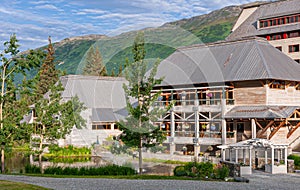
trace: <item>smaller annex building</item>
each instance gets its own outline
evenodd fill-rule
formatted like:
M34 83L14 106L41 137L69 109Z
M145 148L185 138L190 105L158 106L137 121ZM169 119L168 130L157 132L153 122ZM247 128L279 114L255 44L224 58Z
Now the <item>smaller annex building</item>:
M287 144L291 150L299 148L300 127L300 65L292 59L271 45L263 38L252 37L246 39L191 46L180 48L161 63L158 69L157 77L164 77L163 83L155 88L162 92L158 106L164 106L174 102L174 106L158 123L168 134L168 144L170 152L180 151L185 147L194 147L187 151L198 156L199 151L204 152L211 146L230 144L254 138L266 139L276 144Z
M82 112L83 119L86 119L86 128L78 129L74 127L70 135L67 136L61 143L65 145L70 144L77 146L89 146L95 143L102 143L107 137L121 134L116 125L116 122L125 118L127 114L126 107L125 93L122 87L124 83L126 83L125 79L120 77L103 77L93 76L71 75L61 77L60 79L65 89L62 94L63 100L68 100L75 96L78 96L80 101L83 102L87 109Z

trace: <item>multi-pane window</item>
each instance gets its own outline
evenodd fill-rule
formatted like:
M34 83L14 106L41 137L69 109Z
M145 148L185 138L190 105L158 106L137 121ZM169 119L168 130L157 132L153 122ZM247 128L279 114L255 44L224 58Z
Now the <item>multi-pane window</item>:
M299 52L299 44L295 44L297 45L289 45L289 53Z
M259 23L260 28L268 27L273 26L282 25L292 23L296 23L300 21L300 14L295 14L293 15L285 16L276 18L272 18L268 19L260 20Z
M103 123L101 124L92 124L92 130L110 130L111 128L111 124L109 123Z

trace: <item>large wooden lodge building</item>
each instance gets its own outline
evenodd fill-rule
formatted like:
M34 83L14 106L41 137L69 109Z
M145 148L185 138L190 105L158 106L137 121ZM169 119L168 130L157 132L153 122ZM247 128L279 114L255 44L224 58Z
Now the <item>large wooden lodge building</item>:
M299 47L300 41L300 0L288 0L254 5L245 7L226 41L209 44L186 47L179 49L161 63L158 72L158 76L165 76L163 84L156 89L162 91L161 101L157 104L164 106L174 100L175 105L168 114L161 118L160 123L162 130L168 131L168 141L171 153L178 151L188 144L195 146L193 150L197 155L200 150L205 151L209 145L229 144L253 138L262 138L278 144L287 144L292 151L300 148L300 69L299 61L300 57Z
M252 138L265 138L277 143L289 144L291 148L296 148L300 141L300 111L300 65L292 59L276 49L265 40L258 38L251 38L242 40L230 41L180 48L161 63L158 69L158 76L165 76L163 83L156 89L162 91L161 101L157 102L160 107L175 101L174 106L168 114L161 118L161 129L169 132L170 152L178 151L188 144L195 145L199 149L199 145L204 149L200 149L204 152L208 145L229 144Z

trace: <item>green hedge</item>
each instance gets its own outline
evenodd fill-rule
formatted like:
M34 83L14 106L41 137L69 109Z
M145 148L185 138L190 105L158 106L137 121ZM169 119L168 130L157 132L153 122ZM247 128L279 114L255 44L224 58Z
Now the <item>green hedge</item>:
M294 165L296 166L300 166L300 156L296 155L290 155L289 154L288 159L290 159L294 160Z
M197 177L203 179L224 179L229 176L229 170L227 166L219 164L215 165L210 162L199 162L201 163L194 162L190 162L182 166L179 166L175 167L174 172L174 176L182 176Z
M47 168L44 170L44 174L63 175L109 175L113 176L120 175L135 175L136 171L133 169L129 167L120 166L116 165L107 165L109 166L97 167L83 167L79 168L67 167L61 168L63 167L51 167ZM25 167L25 172L28 173L32 173L39 174L40 172L40 168L36 166L31 166L29 165Z

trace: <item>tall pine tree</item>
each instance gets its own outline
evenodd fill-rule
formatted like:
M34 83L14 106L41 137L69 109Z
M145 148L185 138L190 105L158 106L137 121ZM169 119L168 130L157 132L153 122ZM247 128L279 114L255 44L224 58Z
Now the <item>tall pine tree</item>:
M56 140L65 138L65 135L69 134L74 125L75 127L80 128L85 125L85 120L80 116L81 111L85 109L84 105L80 102L78 97L73 97L68 101L64 101L61 96L64 89L59 79L59 71L57 71L55 67L54 56L54 50L49 36L49 44L47 50L47 55L44 62L39 71L36 78L35 94L34 97L37 97L34 102L35 126L35 133L34 138L39 144L38 151L39 157L39 161L41 172L43 172L42 161L42 156L45 148L44 144L45 140L49 142L55 142Z
M47 55L38 73L36 80L38 81L36 86L35 93L36 91L36 96L40 98L46 93L48 92L49 88L57 82L59 78L59 72L56 68L55 69L56 65L54 54L55 52L53 46L51 42L51 38L50 35L48 39L49 43L47 49Z
M91 46L86 55L85 61L84 61L83 75L98 76L107 76L107 72L106 68L103 64L102 56L98 47Z

